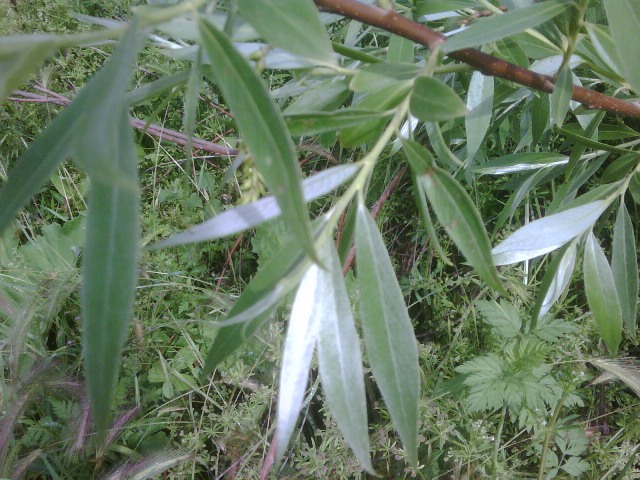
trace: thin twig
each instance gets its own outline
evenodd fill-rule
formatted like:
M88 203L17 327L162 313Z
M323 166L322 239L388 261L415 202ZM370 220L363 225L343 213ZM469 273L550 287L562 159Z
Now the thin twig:
M338 14L361 22L370 26L374 26L416 42L432 50L436 49L446 40L445 36L425 26L406 18L392 10L388 10L362 3L356 0L314 0L318 8L323 11ZM553 77L540 74L507 62L474 49L464 49L448 53L449 57L472 66L485 75L499 77L533 89L549 93L553 91L555 85ZM589 109L597 109L625 116L640 117L640 105L622 100L582 87L573 86L572 99L582 104Z
M136 129L142 131L151 136L185 147L189 146L189 139L186 134L135 118L130 118L131 125ZM43 87L39 86L35 86L36 89L44 93L45 95L38 94L19 90L14 92L12 97L8 97L7 100L26 103L48 103L58 105L65 105L71 102L71 99ZM226 156L235 156L239 153L237 149L221 145L195 137L193 137L190 143L194 149L217 155Z

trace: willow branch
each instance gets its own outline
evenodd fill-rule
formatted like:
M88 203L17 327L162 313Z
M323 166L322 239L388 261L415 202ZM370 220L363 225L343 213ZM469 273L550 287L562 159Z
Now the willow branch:
M314 0L318 8L323 11L338 14L387 31L418 43L431 50L435 49L446 40L445 36L425 26L406 18L392 10L388 10L362 3L356 0ZM448 53L449 58L468 64L485 75L502 78L530 88L548 93L552 92L554 88L554 81L553 77L540 74L507 62L474 49L465 49ZM587 108L602 110L623 116L640 117L640 105L622 100L582 87L573 86L572 99L582 104Z

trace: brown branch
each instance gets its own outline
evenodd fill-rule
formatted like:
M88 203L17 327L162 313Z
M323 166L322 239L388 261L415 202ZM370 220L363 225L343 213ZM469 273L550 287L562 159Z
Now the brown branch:
M384 30L411 40L433 50L446 40L445 36L425 26L406 18L392 10L383 9L365 4L355 0L314 0L318 8L323 11L338 14ZM507 62L474 49L465 49L449 53L449 57L474 67L485 75L499 77L550 94L554 88L554 81L552 77L540 74ZM640 105L622 100L582 87L573 86L572 99L591 109L596 109L631 117L640 117Z

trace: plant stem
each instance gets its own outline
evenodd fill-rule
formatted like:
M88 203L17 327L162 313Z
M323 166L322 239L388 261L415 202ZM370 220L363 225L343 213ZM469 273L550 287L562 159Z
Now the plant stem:
M506 416L507 407L505 403L502 409L500 420L498 426L494 445L494 449L492 459L491 473L495 476L497 469L497 463L498 453L500 449L501 439L501 435L503 428Z
M558 419L564 402L568 394L568 390L565 389L556 407L552 418L548 425L543 445L538 474L538 480L543 480L546 460L552 438L555 432L555 426Z

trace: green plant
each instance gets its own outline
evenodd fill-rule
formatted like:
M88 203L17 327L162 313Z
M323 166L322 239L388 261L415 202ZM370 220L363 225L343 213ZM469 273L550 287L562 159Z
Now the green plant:
M128 23L78 17L106 27L74 33L0 38L0 96L4 99L47 58L71 47L118 41L112 56L12 165L0 192L0 230L10 233L14 218L68 157L89 179L80 297L84 375L97 435L97 458L103 454L114 405L127 387L117 376L134 306L140 238L145 238L144 262L172 258L156 249L221 239L280 216L286 231L272 252L256 239L260 268L231 307L228 298L214 298L213 315L199 312L196 301L212 287L210 281L169 302L196 324L226 314L215 326L212 346L204 347L205 327L177 328L181 341L167 357L159 351L147 373L156 398L201 391L210 375L271 318L295 290L280 369L274 457L282 461L303 404L316 350L321 388L331 415L365 471L376 472L367 427L369 380L362 365L365 358L403 448L387 448L419 474L422 453L418 435L421 392L420 354L394 263L378 225L366 207L373 195L389 198L379 183L398 162L408 163L423 228L444 279L466 260L477 276L465 280L467 300L492 292L505 298L498 303L475 303L492 332L477 331L476 345L486 338L497 339L505 355L463 353L467 362L458 368L470 390L466 397L470 411L500 410L495 438L500 439L508 417L518 417L521 429L535 429L540 420L530 413L542 409L553 425L531 440L530 453L541 453L539 475L582 473L584 448L562 407L576 404L577 379L559 381L548 360L557 337L575 328L548 315L570 286L576 264L583 261L584 294L575 292L577 308L588 306L608 356L615 357L636 338L638 272L634 226L640 194L636 123L628 118L640 116L633 94L640 88L637 50L625 40L640 29L640 8L632 0L508 2L473 0L455 2L456 11L444 2L360 2L352 0L283 0L276 2L194 0L165 6L139 6ZM192 151L202 91L210 102L234 116L220 121L221 129L238 128L229 146L206 147L238 158L225 176L243 179L242 200L229 209L209 199L222 191L222 179L196 164ZM168 120L183 127L189 152L175 177L156 179L160 155L147 151L143 165L155 171L152 188L139 184L138 146L128 123L144 130L173 99L175 88L184 88L183 113ZM131 89L134 67L152 30L152 46L180 65L178 69ZM184 266L199 277L210 267L202 258L224 257L224 248L214 245L201 250L180 246L176 270ZM305 138L337 165L302 171ZM489 452L485 439L456 432L466 459ZM266 398L256 398L256 408L238 415L255 424L265 410ZM355 280L345 283L352 243L357 251ZM492 451L487 474L499 473L500 440ZM524 326L513 299L519 296L531 312ZM183 231L151 243L168 231L155 212ZM428 440L440 450L426 456L438 463L447 443ZM149 116L142 124L128 118L133 107ZM460 33L453 32L460 17L474 22ZM204 441L196 434L186 442L202 451ZM333 192L330 202L307 204ZM226 434L246 438L247 428Z

